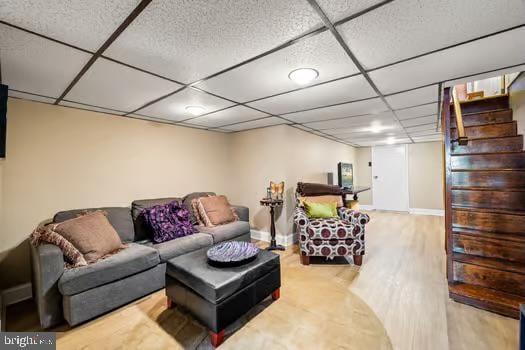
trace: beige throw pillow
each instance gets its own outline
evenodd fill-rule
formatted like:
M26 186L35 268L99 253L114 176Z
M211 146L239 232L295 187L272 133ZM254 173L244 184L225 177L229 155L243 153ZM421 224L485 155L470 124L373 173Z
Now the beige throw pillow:
M229 223L238 220L238 218L229 203L226 197L221 195L221 196L200 197L198 201L199 213L205 225L209 227Z
M76 218L72 219L53 225L53 230L62 236L81 252L88 264L95 262L104 257L118 250L125 248L120 239L117 233L103 212L99 211L95 211Z

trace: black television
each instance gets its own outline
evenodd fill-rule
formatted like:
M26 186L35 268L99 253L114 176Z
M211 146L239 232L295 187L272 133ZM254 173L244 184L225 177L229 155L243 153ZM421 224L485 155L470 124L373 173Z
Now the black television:
M7 117L7 107L8 89L7 85L0 84L0 158L5 158L6 154L6 139Z

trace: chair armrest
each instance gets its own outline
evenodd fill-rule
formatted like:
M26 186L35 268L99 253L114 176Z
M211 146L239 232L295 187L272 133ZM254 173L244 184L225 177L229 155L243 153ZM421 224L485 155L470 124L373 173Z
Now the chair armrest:
M58 289L58 282L64 271L64 259L63 254L59 247L51 244L42 244L38 246L31 245L31 255L34 295L42 328L49 328L63 321L62 302L62 296Z
M364 225L370 221L370 219L369 215L349 208L342 207L338 209L338 211L339 217L343 220L349 221L350 222L355 225Z
M305 228L310 224L310 220L306 214L303 208L299 207L296 207L294 212L293 219L294 223L296 224L299 229Z
M234 209L238 216L241 221L244 221L249 222L249 208L245 206L236 205L232 205L230 206Z

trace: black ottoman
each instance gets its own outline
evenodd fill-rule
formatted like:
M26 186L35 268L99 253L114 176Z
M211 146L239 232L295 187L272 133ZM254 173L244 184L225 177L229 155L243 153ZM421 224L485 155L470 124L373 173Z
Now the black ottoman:
M166 279L166 291L168 307L172 307L172 302L183 307L192 313L194 317L207 327L210 331L212 345L216 347L223 341L225 328L244 314L261 301L271 294L274 300L279 299L280 277L280 264L279 255L262 249L255 260L242 266L222 268L210 266L207 262L206 252L208 248L204 248L172 259L167 262Z

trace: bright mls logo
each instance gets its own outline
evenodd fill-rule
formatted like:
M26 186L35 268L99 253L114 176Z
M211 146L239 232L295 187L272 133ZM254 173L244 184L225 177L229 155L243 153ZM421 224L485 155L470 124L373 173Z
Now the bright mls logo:
M56 350L56 334L49 332L0 332L0 350L11 350L18 349L31 350L35 349L40 350Z

